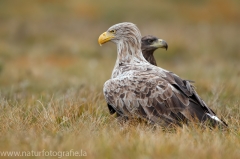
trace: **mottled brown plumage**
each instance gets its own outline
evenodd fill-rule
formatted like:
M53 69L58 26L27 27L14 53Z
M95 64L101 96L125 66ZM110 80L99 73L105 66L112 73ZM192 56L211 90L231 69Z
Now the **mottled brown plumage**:
M146 60L153 65L157 66L157 64L153 54L154 54L154 51L159 48L165 48L167 51L168 47L168 44L166 43L167 42L161 39L158 39L157 37L149 35L142 37L141 42L141 47L143 55Z
M111 114L117 112L120 116L129 118L134 117L138 117L146 119L151 122L159 124L162 126L179 125L193 120L201 123L210 122L212 126L220 125L226 125L226 123L218 118L215 114L204 102L198 95L189 81L183 80L175 74L159 67L152 65L146 61L142 54L141 47L141 34L137 27L131 23L120 23L111 27L99 37L99 43L100 45L110 41L114 42L117 46L117 59L110 79L105 82L103 89L104 95L108 105Z

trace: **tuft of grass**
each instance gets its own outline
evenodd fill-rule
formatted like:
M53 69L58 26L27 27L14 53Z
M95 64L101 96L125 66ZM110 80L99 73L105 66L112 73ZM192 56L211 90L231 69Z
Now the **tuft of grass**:
M1 120L0 130L2 135L0 147L1 151L27 151L31 150L36 151L46 150L67 151L73 149L77 151L85 150L90 158L163 158L238 158L240 154L238 150L240 147L240 126L239 113L233 113L231 112L238 109L239 104L231 105L230 109L226 107L221 107L217 114L223 113L224 118L229 125L229 131L222 131L218 129L211 130L209 129L202 129L193 125L178 128L174 131L165 131L161 128L141 122L136 121L128 122L120 122L113 116L109 115L104 98L101 93L92 93L99 91L98 88L83 87L81 88L71 89L54 94L50 94L46 92L39 94L33 95L22 92L14 93L8 96L1 94L0 120Z

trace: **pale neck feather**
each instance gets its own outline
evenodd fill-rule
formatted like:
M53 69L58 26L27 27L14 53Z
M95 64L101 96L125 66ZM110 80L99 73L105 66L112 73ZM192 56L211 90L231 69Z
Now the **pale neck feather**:
M134 65L134 64L143 62L144 63L148 63L145 59L142 53L141 48L141 43L138 41L127 41L120 40L117 44L117 58L112 74L112 78L114 78L120 74L123 73L120 69L119 71L119 67L126 65Z

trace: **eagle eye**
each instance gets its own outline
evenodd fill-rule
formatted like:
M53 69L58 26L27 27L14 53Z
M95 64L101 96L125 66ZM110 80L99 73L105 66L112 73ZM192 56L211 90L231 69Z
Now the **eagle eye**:
M117 31L113 30L108 31L111 33L115 33Z
M154 41L149 39L148 42L148 43L152 43Z

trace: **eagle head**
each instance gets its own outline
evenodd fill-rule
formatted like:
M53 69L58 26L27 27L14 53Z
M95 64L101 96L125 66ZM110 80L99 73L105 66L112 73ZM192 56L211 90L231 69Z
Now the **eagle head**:
M143 51L151 51L153 54L153 50L154 51L159 48L163 48L167 50L168 49L168 45L167 42L162 39L158 39L157 37L150 35L142 37L141 43L141 47Z
M123 42L132 43L136 45L138 44L141 45L141 34L139 30L135 24L127 22L122 22L124 23L119 23L112 26L105 32L100 35L98 41L98 42L100 46L105 43L109 41L116 43L114 44L119 44L121 40L121 42Z

